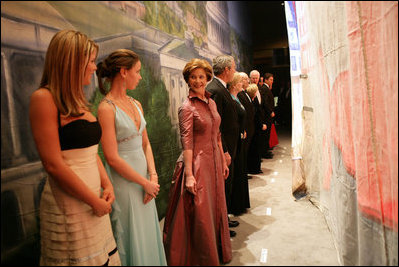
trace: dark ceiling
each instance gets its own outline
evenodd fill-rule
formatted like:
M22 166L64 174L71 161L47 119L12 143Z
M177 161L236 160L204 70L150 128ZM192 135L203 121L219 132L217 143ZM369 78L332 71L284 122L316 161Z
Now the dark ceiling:
M279 48L288 47L288 41L284 5L284 1L247 1L250 14L253 46L254 50L270 48Z
M250 22L253 58L253 65L262 73L266 71L272 71L277 72L276 68L284 69L284 76L287 76L289 71L288 46L288 42L285 12L284 1L250 1L246 2L248 9Z

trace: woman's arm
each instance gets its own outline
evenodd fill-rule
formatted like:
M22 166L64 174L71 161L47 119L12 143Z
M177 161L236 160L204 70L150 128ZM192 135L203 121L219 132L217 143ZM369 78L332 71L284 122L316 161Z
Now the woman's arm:
M99 105L98 112L98 119L100 123L102 130L102 134L101 141L104 154L105 158L109 165L123 177L142 186L146 193L150 194L152 197L156 197L159 191L159 186L158 184L148 180L135 171L126 161L121 158L118 152L118 149L115 131L115 115L112 105L105 102L103 102Z
M113 186L110 180L102 162L98 154L97 155L97 162L100 174L101 180L101 187L103 188L102 199L105 199L108 203L112 204L114 202L115 198Z
M148 172L150 176L150 180L154 182L158 183L158 177L155 165L152 149L151 145L148 138L147 131L148 130L144 129L143 134L143 148L147 162L147 166Z
M148 136L147 129L145 128L142 134L142 145L144 153L146 158L147 164L147 169L150 176L150 180L154 182L158 183L158 177L156 169L151 145ZM144 115L144 111L143 110L140 102L136 100L134 100L138 105L140 109L142 114Z
M142 144L147 163L147 169L150 177L150 181L154 183L158 184L158 175L156 171L154 159L151 146L148 138L147 131L148 130L144 129L143 134L143 140ZM151 202L152 197L151 195L146 193L144 197L144 204L147 204L150 200Z
M179 108L178 114L179 118L179 125L181 138L183 149L183 156L185 176L185 186L188 191L195 195L197 191L196 184L196 180L193 174L193 146L194 148L193 140L193 136L194 132L193 129L194 125L193 118L193 111L189 105L184 105Z
M145 127L142 137L143 137L142 141L142 145L144 153L146 158L147 164L147 169L150 177L150 181L154 182L154 183L158 184L158 175L156 169L151 145L149 140L148 135L146 128ZM152 196L146 193L143 200L144 204L146 204L152 200ZM143 114L145 113L144 112L140 103L136 100L134 100L138 105L142 113Z
M74 197L86 203L92 207L94 213L98 216L103 216L111 211L111 205L102 199L93 192L87 186L65 163L62 157L58 133L58 112L51 93L46 89L39 89L33 93L30 100L29 115L34 140L41 160L46 171L62 189Z
M193 151L189 149L185 150L183 150L184 170L185 172L185 185L188 191L195 195L196 195L197 191L196 180L194 176L193 177L192 165Z

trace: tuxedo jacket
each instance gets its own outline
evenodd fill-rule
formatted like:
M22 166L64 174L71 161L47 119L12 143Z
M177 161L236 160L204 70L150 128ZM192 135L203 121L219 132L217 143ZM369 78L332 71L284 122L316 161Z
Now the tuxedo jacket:
M237 96L241 103L244 107L246 111L246 122L245 129L247 133L247 137L248 139L252 138L252 137L254 133L254 114L255 116L254 106L248 94L244 91L240 91L237 95Z
M240 138L239 125L238 113L237 113L235 101L232 97L229 92L219 80L213 77L213 80L207 85L206 90L211 93L211 97L216 103L218 112L221 118L220 130L224 152L228 151L233 161L236 154L237 145Z
M268 85L264 84L260 87L261 93L262 101L261 105L264 111L266 120L266 122L269 126L272 122L272 119L271 114L274 110L274 97L271 90L269 89Z
M262 117L264 114L258 100L259 99L255 97L252 103L253 103L254 111L254 139L257 135L258 136L264 131L262 130L264 122L263 123Z

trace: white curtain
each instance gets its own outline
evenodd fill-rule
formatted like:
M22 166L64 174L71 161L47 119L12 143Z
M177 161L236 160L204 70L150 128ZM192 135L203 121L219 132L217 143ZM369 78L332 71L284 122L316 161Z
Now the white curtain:
M336 244L341 265L398 265L398 93L398 2L380 1L354 2L350 1L340 2L289 1L285 3L291 62L293 123L292 138L293 174L293 194L306 193L324 214Z

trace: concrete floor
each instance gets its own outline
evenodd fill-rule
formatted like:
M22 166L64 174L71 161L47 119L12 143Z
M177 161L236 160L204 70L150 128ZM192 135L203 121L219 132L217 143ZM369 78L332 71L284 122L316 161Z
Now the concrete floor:
M291 192L292 166L291 159L291 130L277 129L279 144L273 149L274 159L263 159L262 166L263 175L253 175L249 182L249 190L251 207L246 214L236 217L232 216L230 219L240 221L240 226L233 228L238 234L232 239L233 259L227 266L255 265L308 266L328 266L339 265L337 253L333 240L322 213L307 199L296 201Z

